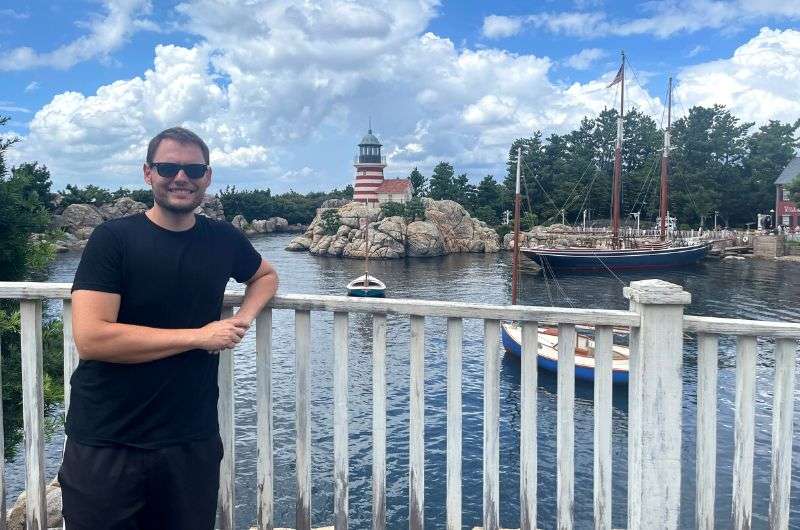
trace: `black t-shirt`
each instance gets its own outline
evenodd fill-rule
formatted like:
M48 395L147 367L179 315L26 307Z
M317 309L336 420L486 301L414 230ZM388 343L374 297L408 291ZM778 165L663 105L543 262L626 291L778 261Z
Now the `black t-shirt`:
M196 224L186 231L174 232L156 225L144 213L104 222L94 230L83 253L72 288L121 294L118 322L165 329L199 328L220 318L225 287L231 277L240 282L248 281L260 267L261 257L245 236L230 224L196 216ZM81 360L71 379L71 400L65 431L73 440L90 445L125 445L144 448L156 448L218 436L217 406L218 392L217 380L218 356L203 350L190 350L167 358L136 364Z

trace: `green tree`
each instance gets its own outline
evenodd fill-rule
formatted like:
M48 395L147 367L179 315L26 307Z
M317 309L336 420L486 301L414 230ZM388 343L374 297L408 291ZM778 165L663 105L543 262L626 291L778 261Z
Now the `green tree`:
M426 188L427 178L419 172L417 167L414 168L409 175L409 179L412 185L412 191L413 197L422 197L426 196L427 190Z
M800 147L797 137L798 129L800 129L800 119L793 124L770 120L767 124L763 125L747 139L747 149L748 153L744 165L744 176L746 183L743 199L747 202L742 207L754 217L757 212L765 213L774 206L775 187L774 181L795 155L795 150Z
M425 214L425 208L422 201L419 197L414 197L405 204L405 211L404 216L408 222L412 222L416 220L424 221L426 219Z
M391 201L385 202L380 204L380 209L384 217L393 217L397 216L404 217L406 213L405 206L401 203Z
M454 170L452 165L446 162L440 162L434 169L429 181L428 196L432 199L437 200L452 199L454 192Z
M62 197L61 206L66 207L72 204L91 204L97 206L112 203L115 198L110 191L92 184L87 185L83 188L73 185L67 184L65 190L59 192Z
M51 192L51 176L47 167L43 165L39 166L37 162L32 163L24 163L11 169L11 173L14 179L19 179L22 188L22 192L24 196L34 195L38 202L50 210L53 196Z
M7 170L4 153L11 146L20 141L19 137L13 136L9 137L0 137L0 177L6 177ZM0 126L5 125L10 119L8 116L0 116Z

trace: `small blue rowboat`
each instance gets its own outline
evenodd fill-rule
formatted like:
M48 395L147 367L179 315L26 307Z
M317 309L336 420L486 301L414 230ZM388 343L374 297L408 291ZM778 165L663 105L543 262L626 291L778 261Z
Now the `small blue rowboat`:
M558 364L558 328L546 327L540 327L538 335L539 346L537 360L539 368L557 374ZM593 383L595 362L594 355L594 341L590 336L580 333L577 336L575 352L575 378ZM612 348L613 353L612 368L612 383L617 384L627 384L629 376L629 349L625 346L614 344ZM505 350L513 355L521 358L521 328L518 324L502 323L502 340Z
M348 294L349 296L360 297L384 297L385 295L386 285L378 279L368 274L364 274L350 282L347 286Z

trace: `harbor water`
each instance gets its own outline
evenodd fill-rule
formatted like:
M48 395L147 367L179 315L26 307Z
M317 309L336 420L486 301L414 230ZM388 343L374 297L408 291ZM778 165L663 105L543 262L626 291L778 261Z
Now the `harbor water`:
M800 264L761 260L710 260L690 269L634 273L565 275L547 281L539 274L521 274L520 304L627 309L621 288L632 281L657 277L681 285L693 295L688 314L754 319L800 321ZM459 254L438 258L370 262L370 272L387 283L387 297L507 304L510 300L511 254ZM349 323L349 397L350 515L352 528L369 528L371 515L371 316L351 313ZM389 316L387 339L387 528L407 528L408 495L409 319ZM312 519L315 527L333 523L333 471L332 314L313 312L312 317ZM445 527L446 453L446 327L444 319L428 318L425 329L425 520L429 528ZM294 526L295 489L294 444L294 319L291 311L273 312L273 365L276 526ZM464 321L463 370L463 524L470 528L481 524L482 438L483 324L475 319ZM255 333L252 329L235 351L236 435L236 528L250 528L256 521L256 456ZM344 294L346 284L364 271L361 261L319 257L284 251L291 235L271 235L253 239L254 246L279 270L282 293ZM505 354L500 369L500 522L503 527L519 528L519 451L520 365L518 359ZM772 341L759 339L757 359L753 528L766 528L769 498L772 391L774 375ZM720 528L730 527L735 383L735 339L721 337L719 357L717 472L717 523ZM556 513L556 380L553 374L540 373L538 392L538 527L554 528ZM593 408L591 384L577 382L575 405L575 528L590 528L592 517L592 482ZM681 528L694 527L696 392L696 339L685 337L683 397L683 443ZM626 526L627 388L614 388L612 421L613 451L613 526ZM800 525L800 445L794 443L790 521ZM6 480L11 502L24 488L23 451L6 466ZM57 425L46 443L47 480L55 476L63 443L63 429ZM80 254L61 254L51 270L49 281L71 282ZM58 314L58 304L51 303L47 314Z

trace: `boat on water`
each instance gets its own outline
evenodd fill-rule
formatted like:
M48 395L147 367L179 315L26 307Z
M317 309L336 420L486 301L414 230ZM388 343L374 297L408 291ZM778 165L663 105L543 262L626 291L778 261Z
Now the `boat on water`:
M356 297L385 297L386 286L382 281L375 277L370 275L368 266L370 245L369 242L369 223L367 219L363 226L365 243L364 251L365 255L365 270L364 274L351 281L347 286L348 295Z
M541 266L544 272L565 271L588 271L641 270L688 266L697 263L705 257L710 247L709 242L691 243L667 240L666 221L668 217L668 163L670 144L672 87L672 78L669 82L667 124L664 133L664 141L661 159L660 210L660 241L656 244L639 242L635 240L623 240L620 236L620 203L624 105L625 69L625 56L623 52L621 66L615 78L607 87L620 83L620 110L618 118L614 168L612 184L612 233L610 248L569 247L559 248L540 246L524 248L520 251Z
M595 379L595 345L593 336L594 328L589 326L576 326L575 363L575 378L593 383ZM558 343L558 328L539 326L537 334L538 343L537 360L538 367L549 372L557 373L559 360ZM518 148L517 163L514 226L514 249L512 269L512 306L517 304L519 269L519 233L520 201L521 148ZM629 346L612 344L612 384L627 384L629 376ZM522 359L521 337L521 327L516 323L503 322L501 326L501 337L504 348L508 353ZM612 337L629 336L629 330L621 330L615 329Z
M595 346L594 339L590 334L593 328L584 328L588 333L580 332L576 335L575 354L575 378L583 381L594 382L595 378ZM541 369L554 373L558 372L558 329L554 327L538 327L538 341L537 364ZM612 384L627 384L629 379L629 347L615 344L612 347ZM513 323L502 323L501 328L502 343L506 351L515 356L521 358L521 327Z
M656 269L687 266L697 263L705 257L710 247L709 242L683 246L667 246L659 248L604 249L600 248L552 248L536 247L519 249L523 254L534 261L545 270L574 271L635 270Z
M366 273L347 284L348 296L365 297L384 297L385 295L386 285L380 280Z

